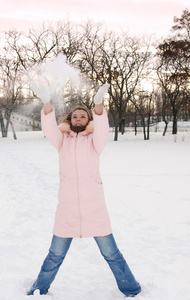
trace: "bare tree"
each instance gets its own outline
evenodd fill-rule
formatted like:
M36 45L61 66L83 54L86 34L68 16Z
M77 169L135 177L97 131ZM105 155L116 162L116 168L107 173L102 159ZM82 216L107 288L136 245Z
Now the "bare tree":
M69 21L65 22L58 22L54 24L50 23L43 23L41 27L37 29L29 29L28 35L24 35L22 32L18 32L15 30L11 30L5 33L5 44L8 51L11 55L16 60L19 67L19 72L16 73L16 76L19 77L20 82L25 83L24 90L29 90L28 82L25 73L29 68L42 62L52 59L61 51L66 55L69 62L74 64L74 58L78 50L79 45L81 41L73 24L72 25ZM30 97L24 100L26 101L31 101L38 97L32 91L24 93ZM7 108L10 103L8 100L6 104ZM72 92L71 90L70 94L71 96ZM8 111L12 112L12 109Z
M146 65L151 55L149 48L149 45L143 45L141 40L133 37L129 37L128 33L123 33L122 37L118 36L112 35L112 39L109 40L109 47L104 51L103 58L105 62L106 68L105 78L111 83L110 94L109 108L111 113L114 120L115 128L115 135L114 140L118 140L118 131L119 127L123 133L124 123L128 103L133 97L140 81L147 73Z
M162 92L162 96L161 94L162 100L162 117L165 124L164 130L163 132L163 136L165 136L167 131L169 121L169 117L170 105L168 98L165 92L163 90Z
M182 108L184 103L184 98L180 96L182 95L182 90L188 90L189 72L187 68L187 57L190 57L190 42L187 41L169 40L164 42L158 46L158 55L159 59L158 63L157 70L158 77L163 88L167 96L170 101L171 108L173 116L173 128L172 133L175 134L177 133L177 121L179 117L181 108Z
M122 35L117 35L112 32L105 31L103 24L89 21L83 28L84 29L83 38L83 42L79 60L79 66L82 73L88 76L91 80L92 84L91 88L95 91L99 84L110 83L109 95L109 99L106 103L108 106L114 123L115 131L114 141L118 139L118 132L119 126L123 134L124 129L127 104L134 93L138 83L145 70L145 65L150 55L149 47L144 45L140 40L130 36L126 33L122 33ZM93 82L97 82L97 86L93 86Z
M83 103L90 108L94 105L92 99L97 90L99 85L105 82L105 80L102 73L102 69L104 69L104 66L102 66L102 49L104 49L107 41L109 38L108 34L104 30L104 25L101 23L97 23L89 19L86 23L82 23L80 27L80 37L81 43L79 52L77 56L76 63L75 65L80 69L83 80L83 91L84 99Z
M21 62L15 57L13 53L9 47L4 47L1 52L0 59L0 69L2 86L1 90L3 95L1 99L0 107L1 111L1 124L2 136L7 138L8 129L10 124L12 129L14 138L16 139L16 134L13 125L11 121L11 114L15 107L19 105L22 100L20 96L23 88L23 84L21 78L21 68L22 70ZM6 125L3 125L4 119L6 120Z
M175 16L174 19L174 25L172 27L172 31L174 31L180 39L185 36L187 37L185 38L190 40L190 11L187 9L185 9L182 13L181 17L179 18Z
M150 138L150 131L151 117L153 116L154 100L155 100L154 95L154 91L150 92L146 91L139 91L132 97L130 101L134 105L136 113L137 111L141 119L143 130L144 140L149 140Z

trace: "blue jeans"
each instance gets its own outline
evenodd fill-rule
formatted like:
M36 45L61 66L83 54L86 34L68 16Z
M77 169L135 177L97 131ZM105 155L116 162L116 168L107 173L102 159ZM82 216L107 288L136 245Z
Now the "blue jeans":
M123 256L119 250L112 234L102 237L94 237L102 255L109 265L115 277L118 287L121 292L127 296L134 296L140 292L141 288L139 284L135 279L132 273ZM52 239L51 247L50 247L48 255L44 261L37 279L32 286L30 290L27 294L32 296L36 289L40 289L40 295L47 294L48 290L56 275L68 251L72 241L72 238L61 238L54 235Z

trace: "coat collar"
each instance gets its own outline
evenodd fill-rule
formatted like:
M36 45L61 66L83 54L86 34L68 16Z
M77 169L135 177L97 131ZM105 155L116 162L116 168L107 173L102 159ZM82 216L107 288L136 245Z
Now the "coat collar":
M75 132L71 130L68 134L68 135L72 137L76 137L77 135L82 136L86 136L90 134L91 133L85 130L81 132L78 133L78 134Z

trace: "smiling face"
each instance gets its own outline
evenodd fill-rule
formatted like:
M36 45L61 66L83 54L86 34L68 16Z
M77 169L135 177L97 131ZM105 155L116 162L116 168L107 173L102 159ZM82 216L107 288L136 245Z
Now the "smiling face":
M71 122L72 126L86 126L88 124L89 120L88 115L86 111L81 109L79 109L75 110L72 114L71 118Z

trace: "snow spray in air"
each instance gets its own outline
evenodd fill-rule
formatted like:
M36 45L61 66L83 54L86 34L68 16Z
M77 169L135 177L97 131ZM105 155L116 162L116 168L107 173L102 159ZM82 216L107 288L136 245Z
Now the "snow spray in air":
M62 101L65 87L68 81L72 84L76 85L80 83L79 71L73 67L66 63L66 56L61 53L60 52L55 59L51 61L41 63L38 65L31 68L27 73L29 80L29 86L33 91L42 101L44 103L55 100L56 98L56 102Z

